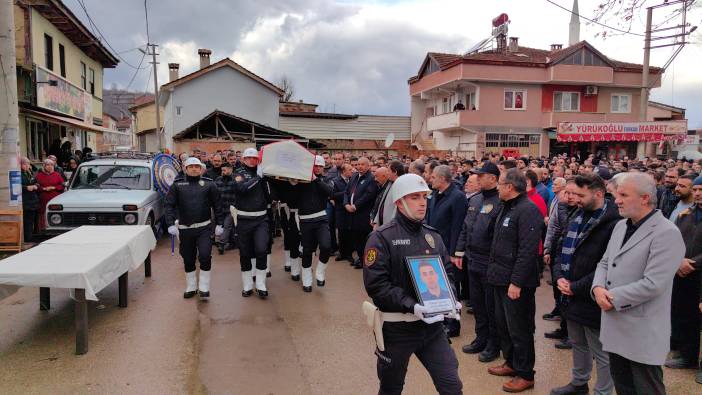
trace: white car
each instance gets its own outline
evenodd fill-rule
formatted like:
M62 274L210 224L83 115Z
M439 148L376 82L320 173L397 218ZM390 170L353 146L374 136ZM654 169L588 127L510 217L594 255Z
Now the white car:
M142 158L120 158L96 159L82 163L72 176L68 190L48 202L46 213L47 233L62 233L84 225L151 225L154 230L164 214L163 201L152 175L152 159L146 156Z

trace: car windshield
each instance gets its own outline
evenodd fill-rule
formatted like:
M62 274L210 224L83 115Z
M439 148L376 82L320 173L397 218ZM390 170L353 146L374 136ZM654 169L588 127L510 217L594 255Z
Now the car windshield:
M142 166L106 165L82 165L74 176L71 189L125 189L150 190L150 169L146 167Z

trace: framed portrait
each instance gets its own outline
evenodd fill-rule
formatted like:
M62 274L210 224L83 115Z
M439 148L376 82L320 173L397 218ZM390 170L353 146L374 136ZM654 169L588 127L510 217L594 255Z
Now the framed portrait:
M441 257L438 255L429 255L425 256L418 256L406 257L405 261L412 280L419 303L428 308L430 312L428 316L443 314L454 312L455 308L455 300L452 291Z

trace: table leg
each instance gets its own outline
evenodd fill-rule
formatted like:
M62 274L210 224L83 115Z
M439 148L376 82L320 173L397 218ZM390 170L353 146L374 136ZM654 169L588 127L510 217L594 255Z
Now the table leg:
M127 307L128 303L128 272L126 272L118 278L119 301L119 307L123 308Z
M50 288L46 287L40 287L40 310L44 311L48 311L50 308Z
M151 277L151 253L149 252L144 262L145 272L145 277Z
M88 353L88 318L87 303L85 297L85 289L75 289L75 317L76 339L76 355L82 355Z

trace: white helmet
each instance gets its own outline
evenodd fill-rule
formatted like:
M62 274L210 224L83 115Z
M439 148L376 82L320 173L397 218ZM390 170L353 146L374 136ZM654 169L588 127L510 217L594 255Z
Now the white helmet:
M204 166L200 160L198 158L194 157L191 157L187 158L184 164L184 167L187 168L188 166L192 166L196 165L201 167L205 167Z
M319 155L316 155L315 158L314 165L317 166L325 166L325 161L323 157Z
M430 193L431 191L426 182L421 176L411 173L398 177L391 187L391 197L393 202L396 202L402 198L410 194L420 192L426 192Z
M242 158L253 157L257 158L259 157L258 152L255 148L246 148L243 153Z

